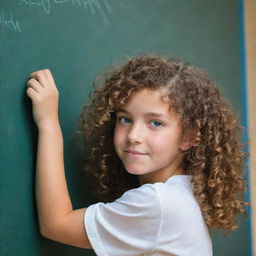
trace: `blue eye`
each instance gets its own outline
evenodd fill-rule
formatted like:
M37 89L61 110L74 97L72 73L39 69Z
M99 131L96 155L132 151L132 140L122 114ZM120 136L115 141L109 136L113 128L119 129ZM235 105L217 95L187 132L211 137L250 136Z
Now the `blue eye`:
M151 122L151 125L155 127L158 127L163 125L163 123L159 121L155 120Z
M131 123L131 119L130 119L126 117L120 117L119 119L118 117L119 122L123 124L130 124Z

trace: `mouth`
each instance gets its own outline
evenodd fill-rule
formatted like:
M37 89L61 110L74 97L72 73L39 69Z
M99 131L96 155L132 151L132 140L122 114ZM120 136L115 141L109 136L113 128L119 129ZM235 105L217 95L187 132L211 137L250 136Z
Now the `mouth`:
M135 150L129 149L123 151L130 156L144 156L149 154L141 152Z

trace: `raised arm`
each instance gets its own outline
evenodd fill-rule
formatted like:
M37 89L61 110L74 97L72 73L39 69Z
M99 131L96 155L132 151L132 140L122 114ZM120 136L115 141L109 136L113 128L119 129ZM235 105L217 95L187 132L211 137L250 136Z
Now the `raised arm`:
M36 196L40 230L42 235L50 239L63 243L84 248L91 248L83 223L83 218L86 208L77 210L73 210L72 205L67 187L64 168L63 147L63 142L62 133L58 117L58 102L59 94L50 70L44 69L31 74L28 83L27 95L31 98L33 106L33 116L39 132L37 157L36 176Z

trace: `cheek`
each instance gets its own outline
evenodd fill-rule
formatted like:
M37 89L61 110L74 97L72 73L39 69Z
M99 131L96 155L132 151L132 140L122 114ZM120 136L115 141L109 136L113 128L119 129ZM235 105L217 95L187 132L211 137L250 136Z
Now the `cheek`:
M124 134L123 136L123 132L122 129L118 128L115 128L114 130L114 134L113 138L114 146L116 147L122 142Z
M180 140L179 136L176 136L176 134L170 133L165 133L167 134L163 134L160 136L151 136L152 139L150 145L151 143L151 147L155 149L156 151L165 155L169 153L172 154L172 152L174 152L178 151L180 144Z

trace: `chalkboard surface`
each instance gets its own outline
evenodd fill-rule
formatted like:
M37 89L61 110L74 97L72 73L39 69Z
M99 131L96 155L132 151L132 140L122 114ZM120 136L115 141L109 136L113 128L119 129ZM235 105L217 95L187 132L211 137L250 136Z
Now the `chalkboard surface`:
M60 93L60 119L64 135L66 173L72 200L76 208L87 206L95 201L86 181L82 182L83 161L85 153L76 136L78 117L87 98L94 78L102 73L107 67L118 64L128 56L132 56L142 53L155 53L181 58L202 68L206 69L232 103L239 116L242 112L242 80L240 48L239 2L234 0L157 0L1 0L0 5L0 138L0 159L1 163L0 184L0 255L8 256L95 255L92 250L85 250L56 243L41 237L38 231L34 191L35 166L37 139L37 130L32 119L31 104L25 93L27 80L30 73L39 69L47 68L51 69ZM250 235L249 220L241 217L241 228L226 237L217 232L213 232L214 255L237 256L250 255Z

